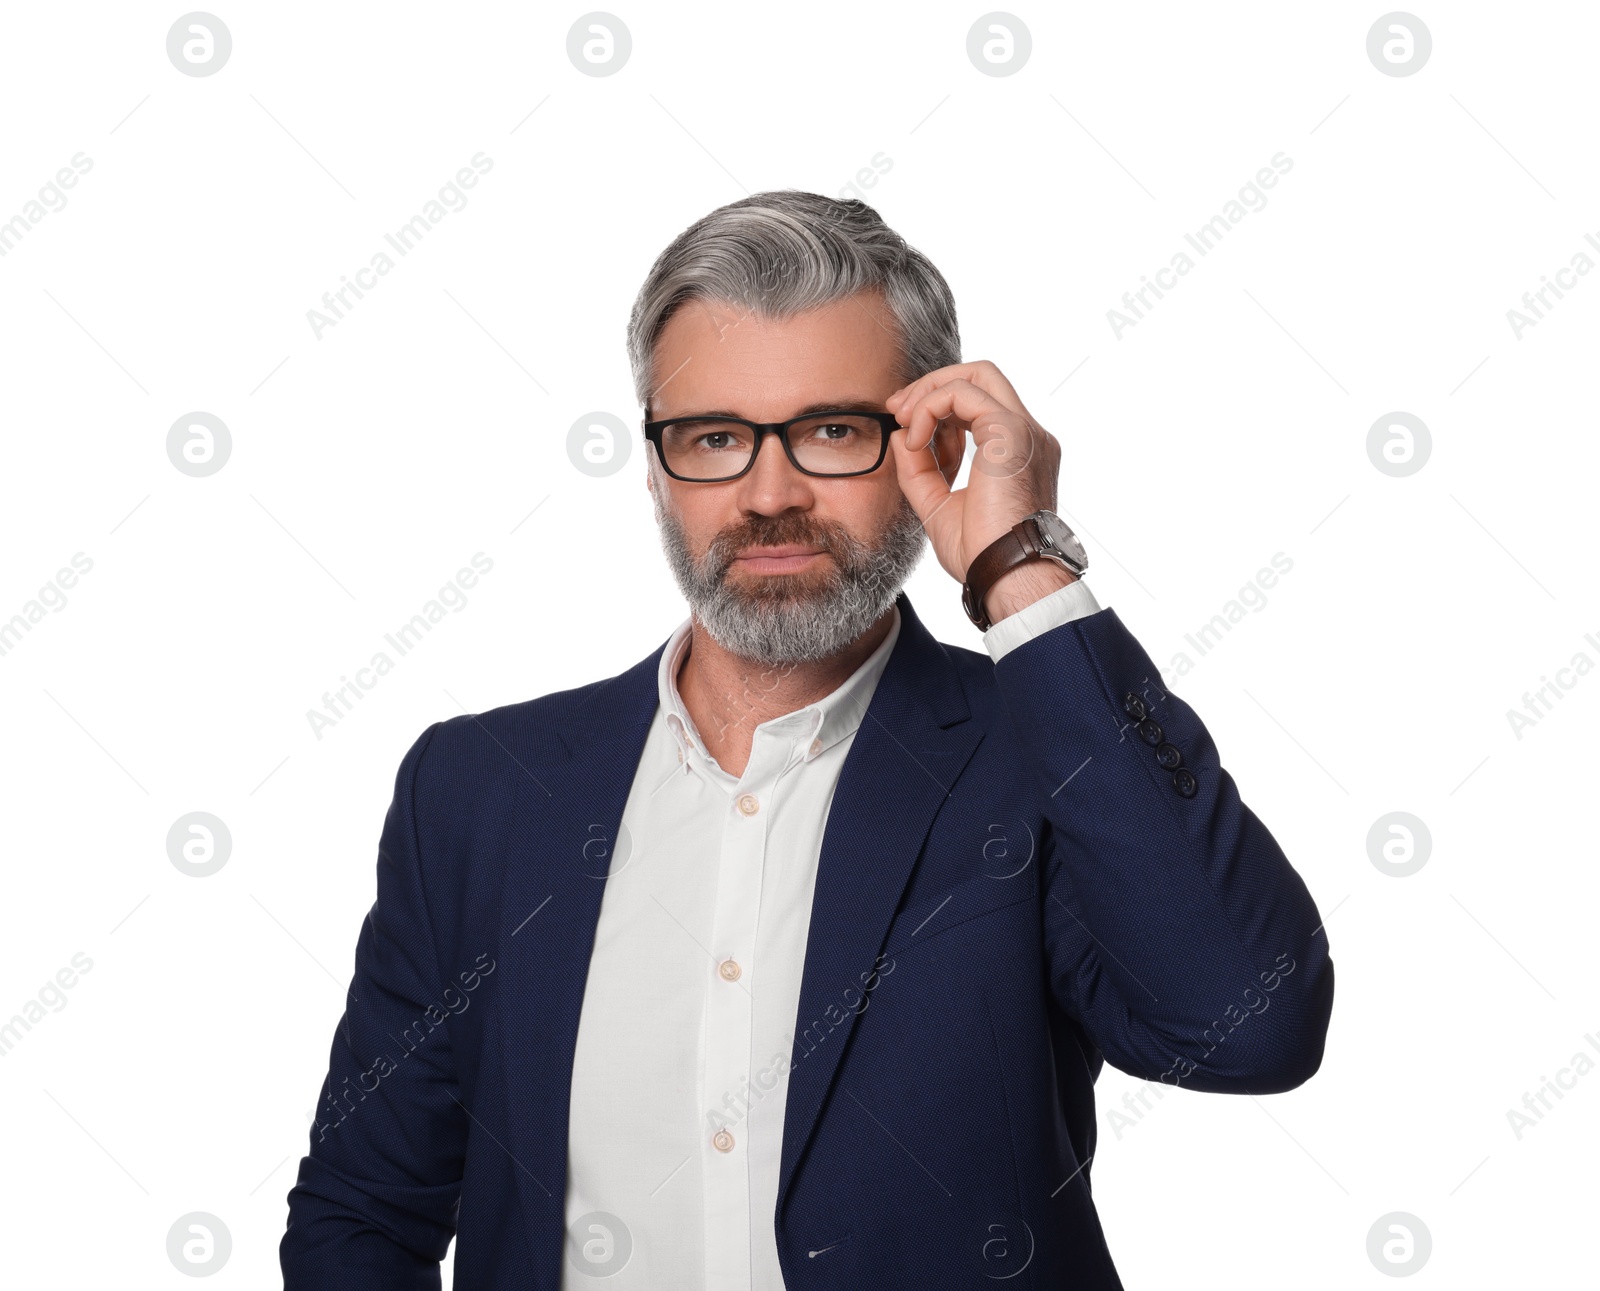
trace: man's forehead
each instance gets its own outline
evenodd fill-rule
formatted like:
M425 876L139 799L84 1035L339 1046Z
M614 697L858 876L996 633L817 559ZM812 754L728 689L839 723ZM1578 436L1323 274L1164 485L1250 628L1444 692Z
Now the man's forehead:
M651 398L651 415L657 419L694 413L780 419L822 409L885 411L877 388L894 378L900 350L896 336L883 328L860 297L853 297L783 320L765 318L722 301L687 301L662 330L655 357L659 383Z

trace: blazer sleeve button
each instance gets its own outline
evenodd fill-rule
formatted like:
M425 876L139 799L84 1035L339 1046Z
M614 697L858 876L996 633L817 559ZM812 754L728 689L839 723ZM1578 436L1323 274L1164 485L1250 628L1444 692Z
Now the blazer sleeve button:
M1162 768L1171 771L1178 769L1182 764L1182 755L1176 746L1170 743L1164 742L1156 750L1156 760Z
M1148 715L1146 707L1142 700L1135 693L1129 692L1123 698L1123 711L1135 722L1143 721Z
M1178 793L1185 798L1193 798L1198 791L1198 783L1195 776L1186 768L1180 768L1173 773L1173 784Z
M1137 729L1140 736L1148 745L1155 746L1160 744L1164 738L1164 733L1162 727L1152 719L1145 719L1139 723Z

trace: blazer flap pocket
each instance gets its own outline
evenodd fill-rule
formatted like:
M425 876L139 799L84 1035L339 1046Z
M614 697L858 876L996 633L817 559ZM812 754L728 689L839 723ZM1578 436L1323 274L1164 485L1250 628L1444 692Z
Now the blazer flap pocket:
M969 920L1033 898L1033 892L1029 880L1031 868L1009 878L978 877L960 882L939 896L922 900L900 912L891 923L885 945L885 955L908 951Z

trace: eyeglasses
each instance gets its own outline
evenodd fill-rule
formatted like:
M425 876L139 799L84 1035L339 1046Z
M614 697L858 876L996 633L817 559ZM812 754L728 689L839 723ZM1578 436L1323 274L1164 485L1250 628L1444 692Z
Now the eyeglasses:
M843 477L871 473L883 463L891 432L899 427L896 417L888 412L821 411L777 423L758 423L740 418L721 416L686 417L644 422L643 431L669 476L688 482L724 482L740 478L752 468L764 433L777 434L792 465L803 474L824 477Z

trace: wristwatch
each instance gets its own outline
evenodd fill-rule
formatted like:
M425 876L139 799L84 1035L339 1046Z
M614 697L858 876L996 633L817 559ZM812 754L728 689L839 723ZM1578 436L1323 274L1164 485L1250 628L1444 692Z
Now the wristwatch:
M984 606L984 597L1003 573L1031 559L1048 558L1081 577L1088 567L1088 556L1080 540L1061 518L1051 511L1041 509L1024 518L980 553L969 566L962 596L963 608L973 623L986 632L992 625Z

